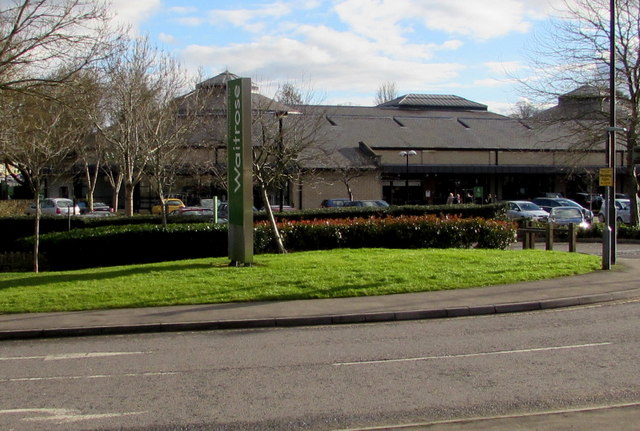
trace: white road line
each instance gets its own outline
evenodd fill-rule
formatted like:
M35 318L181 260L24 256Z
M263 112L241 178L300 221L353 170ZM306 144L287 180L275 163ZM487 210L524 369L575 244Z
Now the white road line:
M42 360L46 361L59 360L82 359L86 359L108 357L117 356L134 355L149 354L153 352L88 352L72 353L52 355L27 356L5 357L0 357L0 361L27 360Z
M546 411L525 413L515 415L504 415L484 417L475 417L454 419L430 422L416 423L397 425L390 425L341 429L334 431L384 431L410 429L414 429L417 427L432 427L438 425L460 424L461 425L469 424L473 422L532 417L538 417L550 415L567 414L586 412L594 412L603 410L627 408L632 407L640 407L640 403L624 403L622 404L616 404L590 407L567 409L559 409Z
M1 379L0 382L8 383L9 382L25 382L48 381L74 380L89 379L119 378L124 377L143 377L166 376L176 375L180 372L147 372L145 373L134 373L112 374L89 375L79 376L60 376L38 377L29 377L19 378Z
M613 344L608 342L602 343L595 343L575 345L556 346L550 347L524 349L488 352L484 352L467 354L432 356L405 358L363 361L334 363L333 366L345 366L362 365L401 362L411 362L428 360L445 359L465 358L512 354L541 352L559 350L563 350L596 347Z
M116 417L138 415L147 413L146 411L134 412L104 413L106 414L82 414L79 410L73 409L20 409L0 410L0 415L7 414L15 414L22 415L26 414L37 415L46 415L48 416L34 417L27 417L22 419L22 421L33 422L38 422L53 421L61 423L65 423L76 422L86 420L107 419Z

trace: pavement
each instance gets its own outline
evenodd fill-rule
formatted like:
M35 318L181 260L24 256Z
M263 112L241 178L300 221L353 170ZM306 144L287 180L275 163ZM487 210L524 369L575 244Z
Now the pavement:
M195 305L70 312L9 314L0 315L0 340L181 331L236 329L342 324L443 318L541 310L640 298L640 243L618 244L615 267L608 271L600 270L588 274L530 282L454 290L367 297ZM577 252L601 255L602 245L598 243L578 243ZM566 251L566 244L555 243L554 250ZM512 248L522 247L519 243ZM538 249L545 244L537 244Z

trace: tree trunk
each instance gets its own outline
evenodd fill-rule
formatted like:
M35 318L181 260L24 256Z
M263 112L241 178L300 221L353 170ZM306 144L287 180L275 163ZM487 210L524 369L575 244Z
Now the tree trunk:
M267 213L272 232L277 245L278 253L284 254L288 253L284 246L282 238L278 229L276 221L268 199L267 189L261 186L261 194L265 209Z
M634 163L633 149L636 145L630 145L631 149L627 153L626 159L627 165L625 172L626 182L629 184L624 188L629 192L630 204L630 222L632 226L640 226L640 216L638 206L638 193L640 190L640 185L636 173L636 166ZM627 135L627 140L630 139L629 135ZM634 143L635 139L631 138Z
M133 203L134 201L133 196L134 198L134 193L135 185L129 182L125 182L125 215L131 217L134 213L134 207Z
M40 198L39 189L37 189L35 195L35 201L36 209L34 225L34 235L33 258L33 269L34 273L39 273L39 259L40 225L41 212L40 205Z
M115 213L117 213L119 204L119 196L122 183L122 181L120 181L115 184L112 184L112 205Z
M87 194L86 196L88 211L93 211L94 207L93 208L94 202L94 194L97 183L98 176L99 170L99 163L96 163L95 172L94 170L93 176L90 171L90 166L85 161L85 174L87 182Z

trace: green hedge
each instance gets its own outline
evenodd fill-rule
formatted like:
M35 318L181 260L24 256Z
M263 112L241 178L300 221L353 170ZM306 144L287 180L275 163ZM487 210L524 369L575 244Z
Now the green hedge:
M291 211L279 212L274 213L276 218L280 221L313 220L320 219L324 220L333 219L372 217L390 217L432 215L436 215L441 217L454 216L466 218L505 219L507 206L504 202L487 205L464 204L452 205L408 205L384 207L360 207L326 208ZM266 212L260 211L254 214L254 221L267 221Z
M104 226L117 226L130 225L153 224L160 225L162 222L161 216L153 215L136 215L132 217L121 216L107 217L81 217L45 216L41 217L40 226L40 232L43 234ZM35 221L34 216L17 216L13 217L0 217L0 252L5 251L14 251L16 242L22 238L31 237L34 233L34 225ZM175 220L176 223L193 223L193 219L180 218L182 220Z
M327 249L340 247L349 248L377 247L390 248L469 248L474 246L480 248L505 248L515 240L516 225L507 222L477 218L464 218L454 217L442 218L433 216L412 216L342 220L308 221L281 223L280 230L284 239L286 248L294 250Z
M167 230L158 225L106 226L46 234L41 236L40 250L46 264L42 270L57 270L109 266L204 257L219 257L227 255L227 225L198 224L169 225ZM455 247L506 248L515 238L515 224L484 219L440 218L433 216L412 217L355 219L348 220L287 222L280 225L286 248L292 251L344 248L378 247L393 248L444 248ZM258 254L276 251L270 226L264 222L256 224L254 231L254 252ZM26 250L32 246L32 239L23 239L18 242Z
M370 217L397 217L405 215L421 215L456 216L472 218L479 217L489 219L503 219L507 209L504 204L493 204L491 205L450 205L428 206L394 206L386 208L360 208L356 207L342 208L314 209L275 213L276 219L280 221L311 220L325 220ZM162 216L154 215L136 215L132 217L123 216L90 218L84 217L42 217L40 227L41 234L104 226L113 226L147 224L162 225ZM18 239L32 236L34 232L34 216L16 216L14 217L0 217L0 252L7 251L15 251ZM195 221L190 217L169 217L170 225L179 224L191 224ZM266 212L259 211L254 214L254 220L258 222L267 220Z

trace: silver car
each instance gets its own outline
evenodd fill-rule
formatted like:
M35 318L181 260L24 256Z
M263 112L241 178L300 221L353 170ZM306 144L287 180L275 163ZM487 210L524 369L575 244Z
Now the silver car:
M65 198L45 198L40 203L41 215L64 216L73 215L80 215L81 211L78 205L74 205L73 200ZM36 213L36 206L34 202L27 208L26 213L28 215L32 215Z
M616 217L616 221L619 223L631 224L631 203L630 199L615 199ZM603 223L605 222L605 216L602 207L598 216L599 221Z
M557 225L564 225L575 224L581 229L588 229L591 227L583 212L579 208L572 206L560 206L551 208L548 221Z
M509 206L507 212L507 217L514 220L527 219L541 221L545 221L548 219L549 213L530 201L508 201L507 203Z

